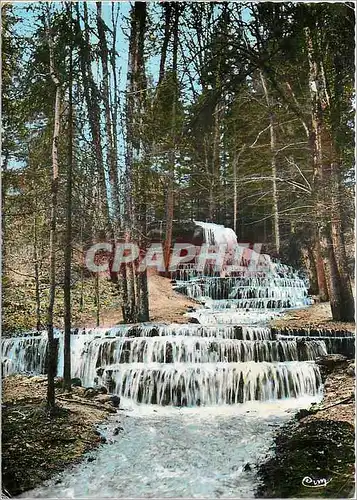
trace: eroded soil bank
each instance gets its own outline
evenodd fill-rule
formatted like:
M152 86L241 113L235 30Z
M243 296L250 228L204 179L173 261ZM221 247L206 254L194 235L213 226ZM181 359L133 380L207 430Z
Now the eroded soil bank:
M271 327L278 329L288 328L297 329L321 328L329 330L342 330L349 331L353 333L355 332L355 323L349 323L332 321L331 308L329 303L325 302L326 303L317 303L307 308L290 310L291 311L285 311L283 315L280 316L271 322Z
M259 476L262 482L255 494L257 498L298 498L302 497L315 498L354 498L355 490L354 480L355 408L354 385L354 362L345 359L341 356L329 356L324 360L320 360L322 372L326 378L324 389L324 398L320 404L312 406L309 411L300 411L295 420L285 425L276 435L271 454L263 464L259 465ZM319 487L311 487L317 483Z
M77 462L85 452L99 445L103 440L96 429L96 425L103 421L108 415L116 412L109 395L89 393L80 387L72 387L72 394L64 394L61 389L56 389L56 395L58 406L58 413L51 419L45 409L45 402L47 385L45 376L28 377L19 375L12 375L3 380L2 385L2 487L4 493L14 496L30 489L63 470L69 465Z

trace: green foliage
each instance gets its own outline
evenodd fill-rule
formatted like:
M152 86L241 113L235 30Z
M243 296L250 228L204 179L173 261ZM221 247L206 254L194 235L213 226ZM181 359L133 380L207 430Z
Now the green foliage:
M244 4L228 3L180 4L178 24L177 69L174 64L175 16L170 17L163 77L158 85L159 64L164 51L166 5L149 4L140 92L134 97L135 109L140 108L133 137L127 137L126 116L129 94L125 88L123 54L130 49L121 36L121 28L127 26L127 20L117 4L103 6L103 20L109 60L110 127L113 131L116 168L121 213L119 222L113 219L112 194L108 179L110 161L102 91L104 87L95 4L78 3L72 10L72 19L65 4L28 4L24 15L21 7L13 4L3 8L3 81L4 165L3 184L4 276L5 330L28 328L35 324L35 267L39 275L43 321L48 297L49 235L49 210L55 90L49 70L49 51L46 33L46 17L49 10L54 46L54 61L62 89L59 153L59 201L57 227L57 269L58 285L56 320L59 325L62 312L63 249L65 221L65 189L68 157L68 89L70 77L69 57L72 52L74 120L73 209L73 266L76 282L72 289L74 318L79 314L79 278L83 265L83 252L99 235L108 237L108 225L123 227L129 173L131 177L131 198L137 211L126 224L139 220L155 224L165 224L168 186L173 182L174 220L209 219L232 227L236 214L238 238L243 241L264 242L268 251L273 243L272 211L273 203L269 124L272 113L276 127L276 176L282 256L296 261L299 255L291 249L309 241L315 222L311 145L305 129L311 126L311 108L305 28L310 27L316 59L323 65L329 102L324 109L324 161L328 162L331 148L338 157L341 181L343 226L347 232L353 227L354 95L354 12L349 4L335 3L272 3ZM140 146L140 153L126 171L127 140ZM93 282L87 280L87 312L95 312ZM105 285L101 298L102 303L116 301ZM267 106L260 74L266 78L271 106ZM27 285L15 278L24 274L29 280ZM92 136L95 117L99 136ZM232 201L237 194L237 211L235 215ZM104 211L107 202L110 216Z
M4 336L9 336L35 329L37 321L36 309L35 285L34 280L26 280L15 283L9 278L3 276L2 289L2 331ZM95 322L97 307L96 301L94 278L86 278L82 284L79 280L75 282L71 288L72 319L73 325L80 325L81 321L86 321ZM116 291L111 282L106 277L100 280L100 311L120 309ZM63 328L63 288L58 286L56 294L54 313L54 325L58 328ZM40 296L41 304L41 326L46 330L46 306L48 302L48 285L44 282L41 286Z

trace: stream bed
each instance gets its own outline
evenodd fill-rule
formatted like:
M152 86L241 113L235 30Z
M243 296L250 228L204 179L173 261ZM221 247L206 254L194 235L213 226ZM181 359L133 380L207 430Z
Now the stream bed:
M317 397L306 397L269 402L251 402L237 406L187 408L161 407L150 405L134 405L130 402L123 402L123 409L98 428L107 438L107 442L86 456L83 461L33 490L23 494L21 498L231 498L253 498L258 482L254 465L267 454L274 434L280 425L290 419L297 409L308 406ZM121 428L116 436L114 429Z

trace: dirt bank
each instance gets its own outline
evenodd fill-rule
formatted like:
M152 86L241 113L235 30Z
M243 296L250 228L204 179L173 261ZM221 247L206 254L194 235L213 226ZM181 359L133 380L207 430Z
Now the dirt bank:
M60 389L56 389L58 411L53 418L49 417L44 404L47 390L46 378L42 376L29 377L14 375L6 378L2 384L2 487L5 492L13 496L33 488L45 480L81 459L84 453L101 444L103 440L96 429L96 425L103 421L109 414L115 414L116 410L108 400L110 396L102 395L96 395L90 399L84 395L85 391L82 387L73 387L73 395L63 394Z
M284 312L284 315L270 322L272 327L281 328L287 327L292 328L302 328L306 329L311 328L325 328L333 330L347 330L355 333L355 324L353 323L336 322L332 320L331 309L329 303L318 303L306 308Z
M162 323L186 323L188 319L183 316L188 307L197 306L197 302L173 290L170 279L154 274L150 274L148 278L149 300L150 321ZM123 319L120 307L113 305L102 309L100 315L100 327L110 327L123 322ZM81 327L92 328L96 326L96 321L95 314L80 316L75 326Z
M319 498L354 498L354 464L355 420L354 375L354 362L343 361L334 366L333 371L327 375L324 387L324 394L323 401L318 405L313 405L309 411L301 411L296 417L295 421L291 422L278 432L272 450L272 454L258 469L258 473L261 483L256 493L257 498L298 498L302 497ZM310 486L318 481L319 487ZM323 479L328 483L324 486Z

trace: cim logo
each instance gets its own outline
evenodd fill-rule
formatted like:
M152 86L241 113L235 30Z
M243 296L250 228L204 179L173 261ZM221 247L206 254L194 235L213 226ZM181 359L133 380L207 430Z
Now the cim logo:
M332 478L321 478L319 479L313 478L309 476L305 476L302 481L302 485L306 487L315 488L326 487L329 482L331 482Z

